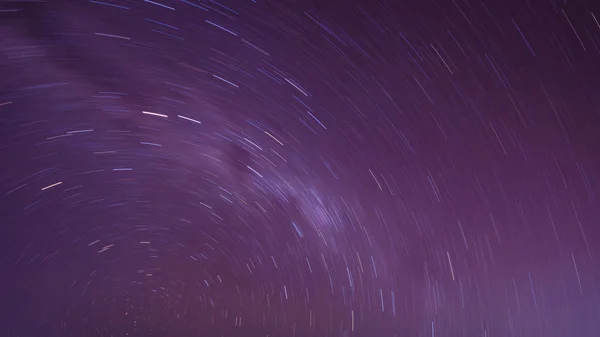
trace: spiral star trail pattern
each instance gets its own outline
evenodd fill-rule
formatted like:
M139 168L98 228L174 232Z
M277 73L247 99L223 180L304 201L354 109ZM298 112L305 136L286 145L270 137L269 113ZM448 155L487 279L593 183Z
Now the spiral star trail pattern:
M154 1L96 0L92 1L3 1L0 5L0 326L2 336L343 336L527 336L597 336L600 331L598 224L600 69L600 9L591 1L376 1L166 0Z

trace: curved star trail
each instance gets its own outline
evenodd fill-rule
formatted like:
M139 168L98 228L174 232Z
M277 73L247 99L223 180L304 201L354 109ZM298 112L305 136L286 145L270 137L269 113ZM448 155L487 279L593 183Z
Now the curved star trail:
M244 337L457 336L592 337L600 332L598 192L599 177L600 8L589 1L441 1L97 0L91 1L4 1L0 2L0 330L3 336L235 336Z

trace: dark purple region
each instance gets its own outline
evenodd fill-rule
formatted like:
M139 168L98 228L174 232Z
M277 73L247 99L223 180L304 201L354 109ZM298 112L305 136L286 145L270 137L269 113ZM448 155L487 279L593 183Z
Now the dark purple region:
M600 6L591 1L302 1L97 0L91 1L1 1L0 10L0 335L10 337L97 336L348 337L473 337L595 337L600 335L599 209Z

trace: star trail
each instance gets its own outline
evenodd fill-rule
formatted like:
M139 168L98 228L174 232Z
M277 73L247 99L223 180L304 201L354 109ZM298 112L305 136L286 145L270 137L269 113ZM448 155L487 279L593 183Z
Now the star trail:
M9 1L0 1L0 335L10 337L42 336L401 337L591 337L600 336L600 210L598 197L600 180L600 5L592 1L340 0L197 0Z

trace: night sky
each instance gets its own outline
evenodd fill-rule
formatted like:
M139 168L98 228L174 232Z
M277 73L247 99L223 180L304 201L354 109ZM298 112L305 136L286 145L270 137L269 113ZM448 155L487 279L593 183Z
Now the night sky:
M97 0L81 1L0 1L0 335L10 337L98 336L189 337L598 337L600 333L600 4L593 1L337 0Z

